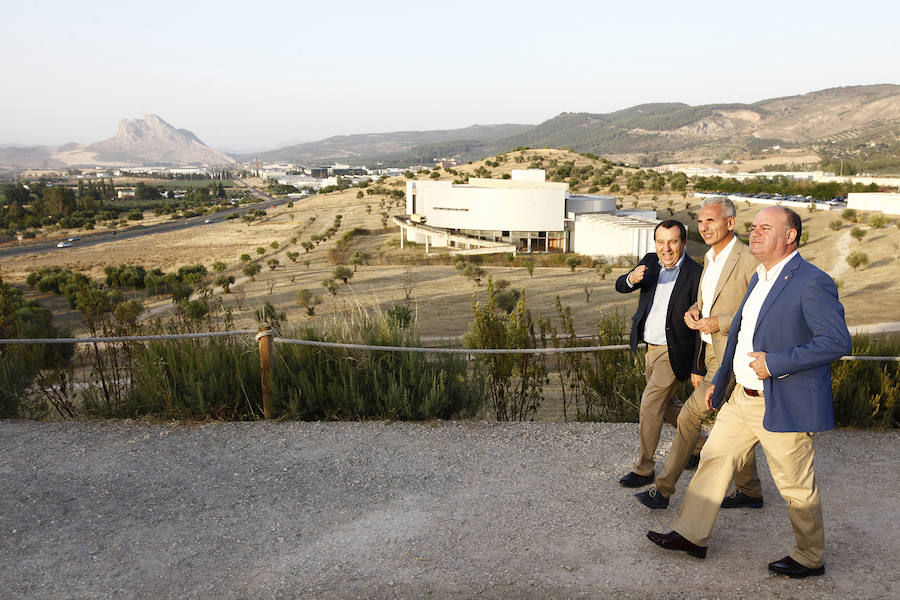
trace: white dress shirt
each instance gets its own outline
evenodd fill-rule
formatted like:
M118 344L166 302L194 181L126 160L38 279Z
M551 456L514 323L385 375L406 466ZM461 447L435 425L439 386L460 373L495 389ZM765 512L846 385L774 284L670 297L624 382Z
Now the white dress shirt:
M706 256L707 264L700 284L703 301L703 305L701 308L701 316L704 318L709 318L715 295L715 291L722 273L726 261L737 241L737 237L733 236L731 241L720 251L717 257L714 256L714 250L711 248L707 251ZM703 342L712 344L711 334L701 332L701 338ZM720 323L720 328L724 325Z
M755 359L747 354L754 351L753 344L753 338L761 308L768 294L777 280L785 264L799 253L795 250L781 261L768 270L761 264L757 267L758 281L747 298L742 310L741 323L733 363L733 370L736 382L745 388L759 391L763 391L763 384L749 364Z
M677 263L670 268L666 268L660 261L660 272L650 309L645 322L644 331L644 341L650 344L659 345L667 345L666 330L666 319L670 298L682 264L685 256L683 252Z

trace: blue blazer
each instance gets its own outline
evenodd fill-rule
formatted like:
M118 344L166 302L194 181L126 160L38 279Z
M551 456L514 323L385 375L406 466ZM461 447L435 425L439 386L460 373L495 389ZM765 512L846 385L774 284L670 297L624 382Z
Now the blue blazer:
M834 418L830 363L851 351L851 340L835 283L827 274L796 255L784 267L762 305L753 336L753 350L766 352L766 363L771 376L763 381L765 401L764 429L775 432L813 432L834 428ZM725 352L714 380L715 388L711 404L716 408L721 407L734 380L733 363L744 303L758 281L758 275L754 274L749 284L748 290L732 322Z

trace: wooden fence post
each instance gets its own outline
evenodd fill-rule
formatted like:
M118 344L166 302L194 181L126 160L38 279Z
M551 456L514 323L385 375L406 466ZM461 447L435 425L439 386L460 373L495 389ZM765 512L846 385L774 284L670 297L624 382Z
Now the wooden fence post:
M274 330L269 325L259 326L259 331L256 336L259 346L261 373L261 383L263 403L263 412L265 420L272 418L272 409L271 405L272 399L273 363L272 364Z

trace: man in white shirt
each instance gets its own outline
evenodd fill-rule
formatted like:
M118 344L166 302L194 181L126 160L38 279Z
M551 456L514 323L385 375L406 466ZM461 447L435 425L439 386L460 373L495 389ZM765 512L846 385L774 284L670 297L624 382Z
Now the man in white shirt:
M729 332L727 346L718 371L706 395L707 407L720 411L701 456L700 466L689 486L678 518L668 534L649 531L646 537L659 546L704 559L719 506L734 476L755 444L761 444L776 486L788 505L788 513L795 536L795 545L788 556L768 564L769 571L795 578L824 575L824 530L821 504L814 471L813 433L834 428L830 363L851 351L851 341L834 281L828 275L801 258L797 251L802 229L800 217L788 207L766 207L757 214L750 235L750 251L761 263Z
M705 403L705 394L719 366L718 357L724 353L731 321L745 294L750 280L759 263L734 233L736 209L732 201L723 195L704 198L698 217L698 230L709 248L706 254L697 301L684 315L685 324L691 329L700 332L701 340L698 344L694 364L705 366L705 376L691 374L694 391L678 415L675 435L664 466L656 478L655 486L634 496L643 504L652 509L666 509L677 482L690 461L698 458L702 424L711 414ZM763 505L760 483L756 470L753 453L736 478L737 492L733 498L726 498L723 507L750 506L757 509Z

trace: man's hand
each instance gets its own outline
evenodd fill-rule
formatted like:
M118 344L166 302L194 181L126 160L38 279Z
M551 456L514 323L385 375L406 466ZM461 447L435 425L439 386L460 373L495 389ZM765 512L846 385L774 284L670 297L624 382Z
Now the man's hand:
M647 269L647 265L638 265L627 277L629 283L633 286L637 285L643 280L645 272Z
M698 323L698 328L702 333L711 334L715 333L719 331L719 327L718 318L715 316L711 316L707 318L700 319Z
M755 372L757 376L760 380L765 380L771 376L767 369L765 361L766 353L764 352L749 352L748 356L755 358L750 364L750 366Z
M698 330L700 327L700 311L695 307L691 307L684 315L684 320L687 327L693 330Z
M690 376L691 380L691 383L694 389L695 389L701 384L703 380L703 376L698 374L693 373L692 372Z
M714 391L715 387L714 385L710 385L706 392L705 397L705 404L708 410L714 410L712 404L712 398Z

